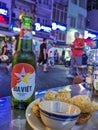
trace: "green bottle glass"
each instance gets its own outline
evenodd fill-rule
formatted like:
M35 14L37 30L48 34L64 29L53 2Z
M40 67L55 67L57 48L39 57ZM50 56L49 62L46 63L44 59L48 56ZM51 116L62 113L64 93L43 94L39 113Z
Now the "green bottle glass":
M12 78L11 82L12 98L12 105L14 108L21 109L26 109L27 106L34 100L35 90L35 79L36 63L36 59L34 54L32 50L32 18L28 16L23 16L22 18L22 22L20 34L18 43L18 47L17 51L14 55L12 61Z

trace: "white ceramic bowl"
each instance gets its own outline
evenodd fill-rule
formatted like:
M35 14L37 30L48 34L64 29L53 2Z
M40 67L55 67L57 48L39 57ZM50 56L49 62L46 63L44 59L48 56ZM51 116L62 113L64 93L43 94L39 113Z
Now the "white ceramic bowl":
M81 111L80 110L77 106L62 102L56 101L42 101L39 105L40 109L40 113L41 117L42 120L45 125L53 130L70 130L75 124L79 116Z

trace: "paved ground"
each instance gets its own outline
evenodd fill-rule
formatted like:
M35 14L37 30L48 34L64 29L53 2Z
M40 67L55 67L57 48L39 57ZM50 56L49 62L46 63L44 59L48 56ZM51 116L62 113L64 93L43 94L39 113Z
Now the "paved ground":
M10 95L11 93L11 89L10 85L11 81L11 71L8 73L7 74L5 70L6 64L2 63L4 64L0 63L0 97Z
M46 73L43 72L41 67L38 67L37 71L36 86L36 90L40 90L41 89L42 90L52 88L63 86L68 85L66 84L71 84L72 82L72 80L67 78L68 72L69 74L69 69L64 67L63 65L55 65L55 68L48 69L50 70L48 71L50 72Z
M67 78L66 79L68 72L69 69L64 67L63 65L55 65L55 68L53 68L49 69L49 72L47 73L45 73L42 71L42 67L39 66L37 69L36 80L36 90L44 90L46 89L58 87L67 85L72 83L72 80ZM0 97L10 95L11 93L11 84L10 86L11 80L11 69L9 73L8 74L5 70L6 65L5 63L1 63L0 66L0 89L1 87L0 92Z

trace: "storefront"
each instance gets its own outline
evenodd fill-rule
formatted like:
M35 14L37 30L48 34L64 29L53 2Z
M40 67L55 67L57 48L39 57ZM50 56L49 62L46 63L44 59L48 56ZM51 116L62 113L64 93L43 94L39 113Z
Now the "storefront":
M35 25L33 25L33 31L32 29L33 38L33 42L32 49L33 47L34 51L38 51L39 49L40 44L43 42L43 38L47 38L48 40L48 44L50 44L54 42L58 43L57 42L56 39L57 39L55 35L51 35L54 34L51 32L55 31L59 31L58 30L64 33L65 35L66 31L66 25L62 25L55 22L53 22L52 25L48 26L43 25L39 23L35 23ZM20 22L16 20L17 21L13 21L12 29L15 33L19 33L20 31Z

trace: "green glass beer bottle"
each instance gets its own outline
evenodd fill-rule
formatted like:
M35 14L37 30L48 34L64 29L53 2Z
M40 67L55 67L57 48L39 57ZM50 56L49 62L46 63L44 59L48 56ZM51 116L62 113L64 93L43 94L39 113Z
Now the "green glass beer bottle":
M23 16L22 18L22 22L20 34L18 43L18 47L17 51L14 55L12 61L12 78L11 82L12 98L12 105L14 108L21 109L26 109L26 108L34 99L35 83L35 79L36 63L36 59L34 54L32 50L32 18L28 16Z

